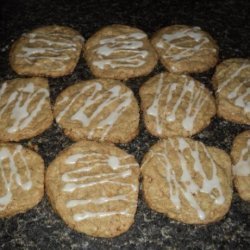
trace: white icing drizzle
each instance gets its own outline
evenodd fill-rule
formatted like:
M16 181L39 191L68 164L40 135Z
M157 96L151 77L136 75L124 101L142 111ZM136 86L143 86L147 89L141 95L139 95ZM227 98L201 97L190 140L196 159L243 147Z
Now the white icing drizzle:
M148 51L141 49L143 47L143 43L141 40L145 38L146 34L139 32L135 32L137 33L133 33L125 35L119 35L114 37L102 39L99 43L100 45L95 51L98 56L99 60L94 61L93 64L102 70L107 65L114 69L121 67L130 67L128 68L139 67L146 63L146 58L148 55ZM124 53L129 53L125 57ZM119 56L116 55L119 53Z
M233 174L236 176L250 176L250 138L248 138L246 147L241 150L241 152L240 157L238 161L233 167Z
M67 96L65 96L61 99L63 100L58 101L57 104L59 105L69 100L69 97Z
M52 63L57 63L57 67L53 67L53 70L61 70L65 68L65 61L71 60L71 56L66 54L67 51L77 51L77 45L79 41L82 42L84 41L83 37L76 35L68 35L60 33L55 33L57 32L51 33L34 32L22 35L28 39L26 46L22 47L22 52L18 53L16 57L24 59L26 63L30 64L39 63L39 60L45 59L50 61ZM34 43L39 43L39 48L38 46L34 47Z
M179 180L177 180L176 174L170 159L168 158L169 152L169 146L167 146L167 141L165 141L163 153L151 151L152 157L155 157L164 168L166 181L168 185L170 197L171 201L177 209L181 209L180 193L184 196L186 200L197 212L198 217L202 220L206 219L206 214L201 207L198 200L197 201L196 195L201 192L208 194L212 198L216 204L220 205L224 203L225 199L222 190L217 172L216 164L212 157L204 145L197 142L195 144L195 149L193 150L185 139L181 138L177 138L178 143L177 150L173 140L174 139L168 139L169 145L174 149L177 154L180 163L179 165L182 171L182 174ZM200 188L195 182L188 167L188 164L185 155L187 155L187 151L184 153L185 150L189 151L194 161L193 169L202 177L202 185ZM199 146L201 146L205 153L206 157L210 164L212 172L210 180L207 176L202 165L198 149ZM217 190L218 192L217 196L213 195L213 190Z
M227 75L227 76L226 80L219 84L217 91L217 93L222 91L222 89L223 89L232 81L239 75L242 71L243 70L247 68L250 68L250 65L245 63L244 62L241 66L234 71L230 71L230 75Z
M163 73L160 74L160 79L159 79L155 95L155 97L151 106L147 109L147 113L150 115L155 116L156 122L156 128L158 133L161 134L162 132L162 128L160 124L159 118L159 114L158 112L159 108L159 104L160 98L162 94L163 82Z
M179 188L180 190L181 187L178 182L172 165L166 154L157 153L157 159L160 160L161 163L164 167L165 172L167 180L168 183L172 183L169 186L170 198L173 203L178 210L181 208L180 197L179 199L180 192ZM165 151L167 152L166 144L165 142L164 147ZM163 160L161 159L162 157L163 159Z
M85 86L78 92L74 95L69 103L66 108L59 113L56 118L57 123L58 121L59 123L63 116L67 115L67 113L73 105L81 100L82 105L69 119L73 121L75 120L81 122L83 127L88 127L95 122L96 126L91 129L88 134L88 139L92 139L94 134L95 134L96 130L102 129L102 134L100 140L104 140L116 122L125 110L128 108L132 101L132 92L128 91L121 93L121 87L118 85L110 88L104 92L101 83L95 82L86 86ZM106 108L115 103L117 103L109 114L100 121L98 122L99 116L103 115L102 111ZM96 105L98 103L94 111L88 117L87 111L92 105ZM81 98L89 89L93 89L92 94L85 98ZM64 100L68 102L68 99Z
M115 195L117 196L110 197L104 196L106 197L102 197L95 199L77 200L71 200L66 203L66 207L68 208L72 208L80 205L84 205L92 203L93 204L100 204L107 203L111 201L128 201L126 195Z
M156 45L159 48L164 48L164 44L168 44L170 46L169 47L165 52L163 56L165 58L171 58L171 60L176 61L182 60L187 58L201 50L209 50L215 53L216 49L212 48L207 48L203 46L210 41L209 40L209 39L201 33L201 29L198 27L192 27L194 28L189 28L183 29L179 31L176 31L170 34L163 34L160 40ZM187 37L193 40L197 44L191 47L186 47L182 45L182 41L178 40ZM175 52L171 52L171 49L177 49L180 51L179 53ZM175 70L175 67L173 66L172 70Z
M118 157L114 155L105 154L101 154L93 152L88 153L77 153L66 158L65 164L70 165L75 164L79 166L83 165L83 167L68 171L62 175L61 180L64 184L62 188L63 192L73 193L77 189L81 188L82 189L87 188L92 186L109 184L128 187L131 191L135 192L139 189L135 184L124 182L122 182L132 175L131 167L137 167L137 164L123 164L122 162L130 158L131 156ZM126 202L130 206L135 206L136 204L128 198L129 192L126 194L119 194L111 196L107 196L104 191L103 196L90 199L89 198L83 199L71 199L66 202L66 207L71 208L93 204L100 205L111 202ZM77 213L72 216L75 221L80 221L91 218L100 218L115 215L133 216L129 212L128 206L125 210L117 211L85 211L81 213ZM111 171L113 172L101 172L94 171L101 167Z
M116 215L122 215L127 216L129 217L134 215L130 214L128 209L124 209L126 210L118 211L113 211L105 212L107 211L95 212L88 212L78 213L73 215L73 219L76 221L80 221L85 220L91 218L99 218L111 216Z
M250 87L246 87L249 85L250 81L249 79L245 79L241 81L239 85L238 85L233 89L232 90L228 87L232 86L229 84L234 82L234 81L244 69L250 68L250 65L244 62L241 66L234 71L230 72L227 76L226 80L219 84L217 91L217 94L220 94L222 90L226 88L230 89L230 91L227 96L228 99L233 101L234 105L235 105L243 109L245 113L249 113L250 111ZM242 88L246 88L246 91L241 91ZM240 92L244 92L241 95Z
M119 186L119 182L110 181L112 180L122 178L126 178L130 176L131 176L131 170L128 170L121 173L113 173L101 174L97 175L97 174L93 176L89 176L77 177L69 179L63 178L61 179L65 182L75 182L84 181L90 179L98 179L103 178L99 181L89 181L86 183L70 183L64 185L63 191L68 192L72 192L76 190L77 188L81 188L93 186L101 183L117 183ZM73 171L70 173L72 174L75 172ZM132 188L134 187L132 186L131 186Z
M12 186L14 181L18 186L19 186L25 191L26 191L30 190L32 186L31 173L26 160L21 151L22 151L22 147L21 145L17 145L15 150L12 154L7 147L2 147L0 150L0 162L1 178L3 182L4 187L0 188L6 193L2 196L0 196L0 211L4 211L8 204L12 202ZM18 165L16 165L15 159L18 155L21 159L21 160L25 167L25 171L24 174L27 181L25 182L24 183L18 169ZM6 173L6 166L8 166L9 172L9 174Z
M1 98L5 92L7 87L7 82L5 82L1 85L0 92L0 101L1 99Z
M6 103L0 110L0 119L4 113L9 112L8 108L11 106L14 106L10 113L10 117L13 122L10 127L6 129L8 133L14 133L20 130L24 129L32 122L35 117L37 117L42 108L45 103L46 99L49 97L49 93L48 89L39 87L39 88L35 86L32 82L28 82L24 87L19 87L15 91L11 93ZM0 101L7 88L5 82L2 86L0 90ZM30 112L30 105L37 96L41 96L38 101Z
M176 121L176 112L178 112L178 109L181 109L183 98L188 95L189 96L189 100L185 116L182 121L182 125L184 129L188 131L192 131L195 119L203 106L207 100L207 96L204 93L204 88L202 84L199 89L195 92L195 82L192 80L188 80L187 76L181 76L185 79L185 83L181 86L182 90L179 96L172 109L170 110L171 104L169 103L173 102L172 98L175 91L178 91L177 87L178 85L177 83L173 83L164 85L163 78L163 73L159 76L159 80L157 83L156 91L154 97L154 99L151 105L147 110L147 114L155 117L156 123L156 129L159 134L163 133L162 132L162 126L163 122L160 118L160 114L163 111L160 111L159 104L160 102L165 101L163 113L169 115L166 115L166 121L170 123ZM167 97L164 93L168 92Z
M188 85L187 84L187 88L186 92L189 91L191 95L186 112L186 115L182 122L183 127L188 131L190 131L193 129L194 121L196 118L201 109L207 100L207 95L204 96L203 92L204 90L204 86L202 85L200 86L201 90L200 88L197 92L194 91L194 87L195 85L194 81L190 81ZM193 109L194 111L192 115L192 113Z
M238 91L239 93L240 88L244 86L245 84L250 82L250 80L245 80L247 81L244 81L236 87L233 91L228 94L228 98L232 100L234 100L234 104L239 107L243 108L243 109L245 113L249 113L250 111L250 101L247 100L250 100L250 87L246 88L246 92L240 95L239 95Z

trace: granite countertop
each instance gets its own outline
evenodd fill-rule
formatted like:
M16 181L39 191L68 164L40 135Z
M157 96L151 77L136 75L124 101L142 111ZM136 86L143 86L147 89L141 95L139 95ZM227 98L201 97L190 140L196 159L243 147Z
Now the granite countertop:
M155 1L145 0L121 3L120 1L96 1L92 0L75 1L68 5L66 1L36 0L16 1L3 1L0 13L0 81L17 77L10 67L8 61L8 55L11 44L23 33L40 26L54 24L69 26L76 29L87 39L97 30L102 27L113 23L135 26L143 30L151 36L153 32L165 26L173 24L185 24L195 26L199 26L210 34L217 41L220 48L220 60L235 57L250 58L250 26L247 22L249 18L250 2L245 0L211 1L192 1L165 0ZM187 225L177 222L151 210L147 207L140 191L138 208L134 224L127 233L113 239L94 238L76 232L67 227L51 207L46 196L37 206L26 213L6 219L0 219L0 249L120 249L245 249L250 248L250 204L241 200L235 191L230 211L221 221L213 224L200 226ZM207 145L212 145L230 152L232 142L235 136L250 127L245 125L238 125L215 117L209 127L193 138L203 141ZM22 144L37 150L45 160L46 167L56 157L57 153L72 143L63 133L61 129L55 124L42 134L30 140L23 140ZM52 104L57 95L65 88L78 80L93 78L84 60L80 59L75 71L69 76L49 80ZM158 139L146 133L142 120L140 126L140 134L130 143L117 145L135 156L140 163L143 156ZM150 77L165 70L159 63L154 71L148 76L129 80L125 83L130 86L138 98L138 88ZM205 73L192 75L203 83L212 90L210 82L214 69Z

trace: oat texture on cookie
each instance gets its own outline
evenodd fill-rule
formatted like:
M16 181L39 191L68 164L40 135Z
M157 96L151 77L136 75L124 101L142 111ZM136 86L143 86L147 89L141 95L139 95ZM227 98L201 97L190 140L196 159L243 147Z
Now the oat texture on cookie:
M86 43L85 50L85 56L88 64L93 74L97 77L119 79L125 79L145 75L150 73L156 65L158 58L148 39L147 35L142 31L136 28L123 25L112 25L103 28L95 33L92 37L90 37Z
M22 139L28 139L41 133L51 125L53 121L53 116L50 105L48 81L43 78L33 77L35 78L19 78L3 82L0 87L0 140L3 141L18 141Z
M246 124L250 125L250 59L235 58L233 59L228 59L224 61L216 67L216 71L212 79L212 82L216 91L216 100L218 108L217 112L219 116L227 120L238 123Z
M243 200L250 201L250 130L244 132L239 134L235 139L233 143L233 145L231 153L233 164L233 174L234 184L237 190L239 195Z
M120 149L111 144L86 141L82 141L76 143L58 155L56 159L50 164L46 174L46 190L50 201L54 209L70 227L78 231L92 236L109 238L119 235L127 231L134 221L134 216L136 211L139 183L139 167L133 156L128 154Z
M5 217L13 216L19 213L22 213L32 208L42 199L44 192L44 164L42 158L36 153L26 148L19 144L5 143L0 143L0 172L1 176L0 181L0 218Z
M154 135L163 138L179 135L182 136L190 136L196 134L209 125L211 119L216 113L216 109L214 99L208 89L201 83L189 76L172 73L161 73L149 79L140 89L141 105L143 112L143 116L146 128Z
M54 115L57 122L64 130L65 134L75 141L83 139L102 141L108 141L116 143L126 143L133 139L138 134L139 118L139 108L136 100L131 90L118 80L106 79L96 79L92 80L79 82L69 87L58 96L54 107Z
M173 25L163 28L156 32L151 40L152 44L157 52L162 63L170 72L181 73L203 72L214 66L217 62L218 58L218 47L215 41L209 34L202 30L198 27L194 27L183 25Z
M38 28L29 32L25 33L12 45L9 58L11 66L16 73L20 75L31 76L36 76L59 77L72 73L79 59L82 50L84 39L78 32L68 27L53 25Z
M179 137L176 137L165 140L161 140L153 146L145 156L142 163L143 189L144 196L147 203L152 209L165 214L171 218L189 224L205 224L220 220L226 214L230 207L232 197L231 176L231 164L230 157L222 150L212 147L206 147L203 143L187 138Z

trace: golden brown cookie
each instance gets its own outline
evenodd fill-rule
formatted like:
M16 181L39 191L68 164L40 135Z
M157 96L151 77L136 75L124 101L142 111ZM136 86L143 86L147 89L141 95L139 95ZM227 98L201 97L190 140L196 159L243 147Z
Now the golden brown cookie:
M217 112L219 116L224 118L224 119L238 123L241 123L250 125L250 60L246 59L236 58L234 59L228 59L224 61L216 67L216 71L212 79L212 82L216 91L216 100L218 108Z
M156 65L158 58L149 41L146 34L142 31L136 28L123 25L111 25L101 29L97 32L86 42L85 51L85 56L88 64L93 74L97 77L119 79L125 79L145 75L150 73Z
M111 144L86 141L81 141L73 145L59 154L59 156L49 165L46 175L46 190L50 201L54 209L71 228L89 235L99 237L113 237L126 232L133 223L137 206L137 202L139 181L139 167L133 156L127 153Z
M212 37L207 33L203 31L198 27L193 27L182 25L174 25L163 28L155 33L151 41L153 46L157 52L163 65L171 72L180 73L184 73L203 72L214 66L217 62L218 58L218 47Z
M83 44L84 39L78 32L68 27L54 25L38 28L22 35L13 45L10 52L10 65L17 74L29 76L37 76L60 77L72 73L79 59Z
M35 78L19 78L3 82L0 88L0 141L16 141L33 137L41 133L51 125L53 121L53 116L50 105L48 81L43 78L33 77Z
M39 203L42 198L44 194L44 164L42 158L36 153L29 149L25 148L21 144L7 143L0 143L0 214L0 218L6 217L13 216L19 213L22 213L32 208Z
M83 81L69 87L58 96L54 107L54 115L58 123L64 130L65 134L73 140L77 141L83 139L102 141L108 141L116 143L126 143L133 139L138 134L139 118L139 108L136 100L131 90L118 80L106 79L97 79L93 80Z
M231 154L233 164L233 168L234 184L239 194L239 195L243 200L250 201L250 130L248 130L238 135L234 140L232 149Z
M211 119L216 113L216 109L214 100L210 92L202 84L191 77L186 75L180 75L172 73L161 73L151 78L140 88L141 106L146 127L153 135L163 138L179 135L182 136L190 136L197 133L209 125Z
M206 147L203 143L186 138L178 137L160 141L154 145L144 157L141 170L143 178L143 190L145 199L150 208L158 212L163 213L173 219L190 224L206 224L220 220L228 211L230 207L232 197L231 176L231 164L230 157L222 150L212 147Z

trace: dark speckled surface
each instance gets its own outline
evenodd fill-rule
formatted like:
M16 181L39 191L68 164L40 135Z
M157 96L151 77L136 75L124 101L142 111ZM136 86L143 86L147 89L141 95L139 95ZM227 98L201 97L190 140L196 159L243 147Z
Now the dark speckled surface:
M235 0L221 1L191 1L165 0L157 1L143 0L130 2L106 1L57 1L48 0L30 1L13 1L9 0L2 3L0 14L0 80L13 78L17 76L11 69L8 63L8 54L10 46L22 33L43 25L56 24L70 26L81 32L84 37L88 38L98 29L106 25L117 23L131 25L142 29L150 35L155 31L162 27L173 24L183 24L199 26L210 33L217 40L220 47L220 60L232 57L250 57L250 25L249 18L250 2L246 0L240 1ZM69 229L55 213L45 197L39 205L26 213L18 215L12 218L0 220L0 249L245 249L250 248L250 204L239 199L238 195L234 193L232 207L224 219L217 223L204 226L195 226L178 223L150 210L145 204L140 193L138 208L134 224L128 232L113 239L102 239L89 237ZM230 152L232 141L237 134L249 128L243 125L237 125L215 117L209 127L194 137L209 145L216 146ZM64 136L61 129L54 123L53 126L41 135L21 143L37 148L44 159L46 166L52 161L61 150L71 144L71 141ZM82 58L71 76L55 79L49 79L50 85L52 102L61 90L78 80L94 78ZM127 145L118 145L128 152L134 154L139 162L147 150L157 139L151 136L146 132L142 122L140 133L136 139ZM138 89L149 76L128 80L127 85L131 87L138 98ZM210 80L213 73L213 69L208 72L194 76L211 89ZM151 76L165 69L159 64L150 75Z

